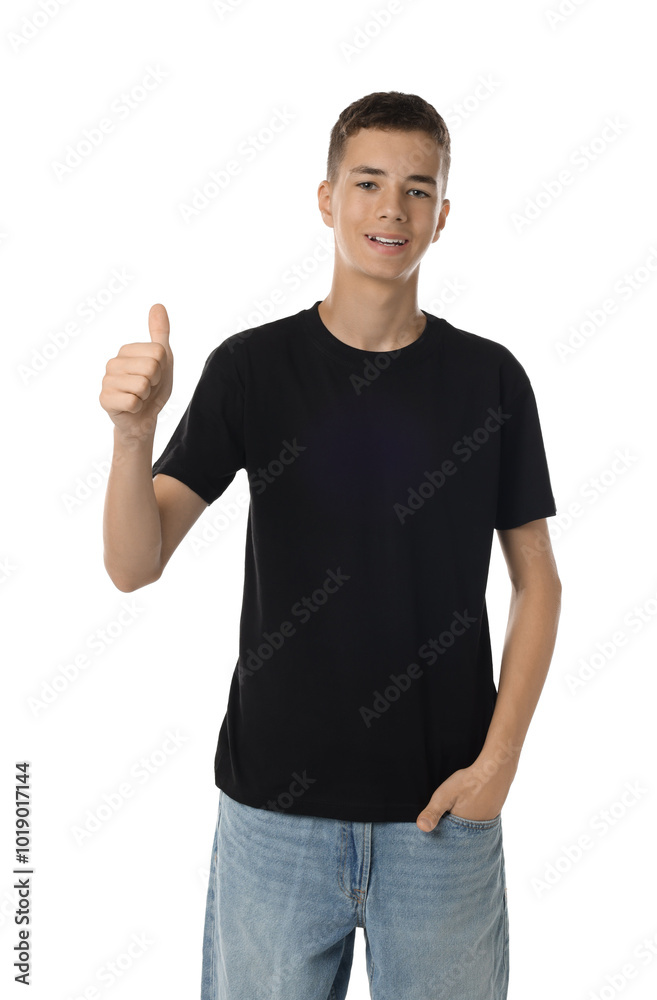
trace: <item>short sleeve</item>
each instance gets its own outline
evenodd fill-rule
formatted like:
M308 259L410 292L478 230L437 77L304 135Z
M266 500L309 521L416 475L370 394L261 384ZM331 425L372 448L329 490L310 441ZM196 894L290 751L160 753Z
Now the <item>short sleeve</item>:
M502 530L517 527L530 521L556 515L556 506L552 490L544 445L535 397L531 383L527 379L522 389L515 394L510 404L503 407L503 418L501 426L500 461L495 529Z
M162 473L178 479L199 495L208 505L215 501L229 486L239 469L245 467L243 424L243 391L234 355L224 342L212 351L207 359L189 404L162 453L152 467L152 476Z

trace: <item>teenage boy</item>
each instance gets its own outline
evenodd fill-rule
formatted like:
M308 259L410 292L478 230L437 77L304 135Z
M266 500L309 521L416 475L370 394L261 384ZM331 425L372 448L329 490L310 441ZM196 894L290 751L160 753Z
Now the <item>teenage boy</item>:
M131 591L158 580L185 533L244 467L250 485L239 652L214 760L215 785L220 789L208 887L203 948L202 999L343 1000L347 992L356 927L363 927L370 989L373 1000L504 1000L508 984L508 923L501 813L551 660L559 617L561 587L544 519L556 513L534 394L526 371L505 345L463 330L417 307L419 264L446 224L450 139L442 116L418 95L373 92L345 108L331 132L326 179L318 187L319 210L336 237L331 292L306 310L229 336L210 353L186 411L158 460L151 466L155 419L171 393L173 363L166 310L158 303L149 312L150 343L126 344L108 364L100 400L115 424L115 454L105 505L105 566L119 590ZM485 594L493 531L497 531L513 588L499 682L494 684Z

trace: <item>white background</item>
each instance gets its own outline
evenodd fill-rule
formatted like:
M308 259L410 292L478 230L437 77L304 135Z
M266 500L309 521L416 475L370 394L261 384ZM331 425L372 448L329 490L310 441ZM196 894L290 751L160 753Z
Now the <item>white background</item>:
M173 395L158 424L153 457L159 456L189 400L210 349L238 330L306 308L329 292L333 266L320 241L333 242L316 206L332 126L344 106L374 90L397 90L421 94L446 118L452 140L448 225L422 261L418 303L456 326L506 344L524 366L534 386L559 515L548 522L564 591L557 649L503 814L511 943L509 1000L653 998L657 961L639 948L647 938L657 951L654 848L656 810L653 730L655 642L654 421L656 267L654 56L647 4L599 2L533 2L467 3L403 0L381 28L372 17L387 4L248 0L225 4L113 0L40 4L3 3L0 246L4 481L1 541L3 645L0 883L0 977L13 981L14 764L31 761L33 998L198 997L205 897L218 795L212 762L237 651L246 515L246 472L202 515L156 584L127 595L115 589L103 566L102 515L113 427L97 400L106 364L123 343L149 339L146 315L155 301L168 307L176 369ZM496 537L487 598L497 676L511 588ZM189 222L180 207L233 157L241 162L240 173ZM108 115L114 130L60 178L55 165ZM127 780L135 793L80 843L75 832ZM278 109L293 117L249 162L239 144L266 127ZM99 980L101 970L124 955L134 933L151 941L110 987ZM162 747L170 730L186 738L144 782L131 769ZM358 930L349 999L368 997L363 934ZM83 653L89 664L61 688L63 669ZM617 307L604 323L586 322L610 298ZM122 291L105 296L114 269L128 275ZM113 102L132 91L136 106L123 118ZM138 89L150 67L164 74L152 91ZM578 346L561 358L558 348L584 326ZM101 629L112 636L99 652L88 643ZM305 275L295 289L284 276L294 265ZM98 305L90 320L79 309L90 295ZM463 288L450 302L442 297L450 281ZM124 605L134 607L130 623L116 626ZM573 181L559 192L556 181L565 169ZM34 709L55 681L55 699ZM193 543L211 528L215 537L200 548ZM579 859L570 849L588 837ZM13 983L6 995L26 995Z

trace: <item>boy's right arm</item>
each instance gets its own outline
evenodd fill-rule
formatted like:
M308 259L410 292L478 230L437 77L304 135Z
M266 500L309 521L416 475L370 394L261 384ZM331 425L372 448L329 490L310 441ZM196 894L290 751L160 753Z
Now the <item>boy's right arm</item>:
M206 502L185 484L171 476L161 473L152 478L153 439L138 442L122 440L119 431L115 428L113 457L106 493L103 526L105 568L116 587L123 592L133 591L158 580L174 551L207 506Z
M164 305L156 304L149 311L150 342L125 344L107 365L99 401L114 423L114 449L105 500L103 527L105 568L117 588L125 592L133 591L158 579L176 547L206 507L206 501L179 480L164 474L152 475L153 445L157 416L170 396L173 377L173 357L169 343L169 321Z

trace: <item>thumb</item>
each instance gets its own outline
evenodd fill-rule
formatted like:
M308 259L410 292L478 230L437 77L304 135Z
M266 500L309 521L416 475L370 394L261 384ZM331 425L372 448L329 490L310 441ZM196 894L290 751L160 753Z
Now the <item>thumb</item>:
M441 784L434 792L429 802L416 818L416 824L422 830L426 832L431 832L438 823L445 811L450 807L446 798L445 791Z
M432 809L424 809L416 819L416 825L426 832L430 832L434 829L442 815L442 813Z
M164 306L158 303L153 305L149 311L148 322L150 336L152 342L158 343L162 344L165 348L169 348L169 337L170 327L168 315Z

